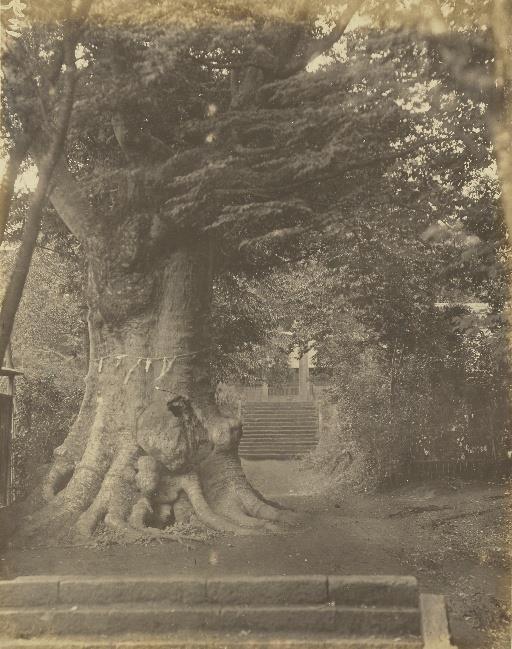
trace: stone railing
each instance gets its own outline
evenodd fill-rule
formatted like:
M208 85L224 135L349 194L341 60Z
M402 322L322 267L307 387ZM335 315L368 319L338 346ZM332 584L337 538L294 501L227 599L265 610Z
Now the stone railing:
M234 391L238 393L242 402L282 401L311 401L321 399L324 392L328 386L309 383L305 389L301 390L298 384L286 384L271 386L263 383L255 386L234 386Z

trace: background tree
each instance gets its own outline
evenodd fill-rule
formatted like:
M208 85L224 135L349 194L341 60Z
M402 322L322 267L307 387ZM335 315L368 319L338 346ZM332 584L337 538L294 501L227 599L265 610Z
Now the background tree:
M13 494L16 500L26 497L41 476L41 466L50 462L54 448L63 442L78 411L83 391L83 379L87 366L87 340L80 267L70 255L59 254L56 247L40 243L36 249L22 300L17 314L12 346L15 366L25 372L16 383L16 419L15 434L12 442L14 475ZM0 277L9 277L14 254L12 250L2 252Z
M0 244L3 238L11 206L16 176L30 147L39 148L39 173L36 186L30 200L24 222L22 239L3 296L0 313L0 361L1 365L11 337L15 317L24 288L41 223L42 216L54 170L63 154L73 106L76 79L75 50L80 33L88 14L92 0L83 0L74 8L71 1L62 2L48 10L44 3L35 19L57 20L57 29L52 25L47 35L55 48L52 61L43 63L44 89L40 79L18 75L15 52L22 57L24 39L18 34L2 29L2 35L8 42L3 54L3 74L10 79L7 92L17 104L24 92L18 93L19 76L22 83L28 81L33 90L37 88L37 97L23 106L22 115L9 115L9 111L4 111L12 145L8 155L0 202ZM39 113L39 120L33 114L34 109ZM19 43L14 43L14 38L19 38Z
M397 99L407 120L413 123L406 136L415 151L398 159L384 174L383 190L376 195L362 192L356 207L331 227L330 237L324 237L316 255L290 273L284 270L276 281L276 305L288 300L295 325L295 342L305 349L311 339L317 340L318 363L331 372L331 396L338 407L339 419L326 426L315 461L322 470L336 471L343 484L354 479L366 487L396 472L403 473L411 460L423 457L461 459L485 452L491 457L504 456L510 434L506 395L509 376L504 312L508 295L509 269L507 264L508 244L499 203L500 191L487 130L485 111L433 71L427 48L393 49L393 56L401 60L395 71L403 88ZM350 56L351 49L365 46L365 39L359 35L345 43L344 57ZM372 40L372 58L377 62L385 58L387 48ZM485 315L472 312L470 302L485 306ZM355 463L347 471L348 448ZM498 418L488 418L492 410Z

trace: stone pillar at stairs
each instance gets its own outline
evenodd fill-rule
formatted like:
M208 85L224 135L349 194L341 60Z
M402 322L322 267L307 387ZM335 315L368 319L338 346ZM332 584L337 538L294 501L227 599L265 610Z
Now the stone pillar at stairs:
M308 400L310 397L309 370L309 352L306 352L300 357L299 362L299 398L303 400Z

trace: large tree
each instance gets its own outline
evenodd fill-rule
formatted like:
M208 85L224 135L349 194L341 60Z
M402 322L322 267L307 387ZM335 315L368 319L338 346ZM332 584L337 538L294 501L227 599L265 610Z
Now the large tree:
M74 531L88 535L103 523L128 537L145 528L147 534L159 534L158 528L193 515L217 530L247 533L293 520L290 513L268 502L247 483L236 453L241 431L239 420L218 409L210 376L211 344L210 311L213 273L246 264L275 263L280 241L295 236L298 248L307 246L302 233L326 219L352 187L353 177L368 164L386 166L398 153L377 158L376 152L351 146L362 137L371 143L372 107L364 94L355 92L361 70L342 68L310 75L304 71L312 58L338 41L359 3L351 1L334 25L318 26L315 8L276 11L269 3L210 3L198 9L186 2L123 6L113 25L107 11L92 16L96 21L81 40L81 79L66 164L58 166L51 202L59 217L82 243L88 262L90 360L82 409L66 440L55 452L55 460L42 490L47 503L29 517L24 533ZM38 101L33 76L53 54L46 27L38 26L10 56L10 66L33 62L24 84L17 78L9 107L14 121L23 123L29 105ZM389 99L382 126L392 132L400 127L399 111ZM348 137L356 110L358 137ZM31 151L38 162L43 148L36 143Z

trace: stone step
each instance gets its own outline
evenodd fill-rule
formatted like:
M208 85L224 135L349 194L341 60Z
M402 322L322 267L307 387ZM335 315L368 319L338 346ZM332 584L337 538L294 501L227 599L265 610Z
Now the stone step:
M279 416L275 415L262 417L262 415L245 415L243 419L244 424L263 421L263 422L274 421L277 423L284 423L289 422L295 424L299 424L302 422L310 424L316 424L318 418L314 416L313 417L307 416L301 417L298 415L285 415L280 414Z
M246 429L257 427L270 427L268 426L287 429L314 429L318 428L318 424L317 420L309 421L301 419L301 420L294 421L287 419L278 420L270 418L266 420L261 419L255 420L248 420L250 421L243 420L242 427Z
M251 437L254 435L276 435L280 437L285 437L288 435L296 435L300 436L315 435L317 429L313 428L277 428L273 426L267 426L269 427L249 428L243 428L242 434L246 437Z
M242 409L247 411L270 410L278 410L285 411L283 410L300 411L316 411L319 405L314 402L309 402L303 403L294 401L288 402L279 402L269 401L267 402L255 402L242 404Z
M311 451L292 451L276 453L265 451L248 451L245 453L241 453L240 457L245 460L255 460L253 461L266 460L298 461Z
M306 415L292 414L288 415L285 413L268 413L264 415L258 414L242 415L242 420L244 423L251 422L267 422L269 421L298 423L303 422L314 423L318 422L318 417L315 415Z
M299 446L316 446L317 443L315 438L312 436L308 439L294 439L292 438L283 440L268 438L248 438L240 442L240 447L259 445L259 446L264 445L270 448L283 448Z
M270 418L259 418L243 419L243 427L246 428L256 426L265 426L272 425L292 428L309 427L316 428L318 424L317 419L311 419L311 420L302 418L294 420L290 418L277 419L268 417Z
M294 435L301 436L316 435L316 429L312 428L283 428L271 426L265 427L244 428L243 429L243 436L252 436L258 434L266 434L271 435L271 434L283 437Z
M300 400L288 401L283 401L273 400L271 401L263 401L245 402L242 407L247 408L281 407L284 408L313 408L317 407L317 403L314 401L304 401Z
M417 583L413 577L312 575L274 576L259 577L237 576L211 577L84 577L62 576L20 577L14 580L0 582L0 647L11 649L25 647L35 649L138 649L158 647L162 649L338 649L447 649L451 647L444 599L439 595L419 595Z
M305 436L296 436L292 434L284 436L274 435L265 435L248 436L242 439L240 444L243 445L255 442L260 443L267 443L271 445L276 444L284 444L284 445L292 443L316 444L317 442L316 438L313 434Z
M263 459L292 460L299 459L311 452L311 449L302 449L290 451L280 451L276 452L272 450L264 449L250 449L240 453L240 457L247 459L254 459L259 460Z
M267 442L271 444L286 444L290 442L298 442L311 443L309 442L317 443L317 436L313 433L297 435L295 433L291 432L284 434L263 433L262 432L252 435L244 435L241 439L241 444L252 441Z
M304 636L292 637L288 635L267 634L261 635L249 634L245 637L238 634L191 633L181 634L179 632L172 635L125 635L114 638L81 638L77 636L45 637L26 639L10 639L7 644L0 643L2 649L143 649L423 649L424 645L420 638L402 639L376 638L337 638L325 636L304 638Z
M315 448L317 444L306 444L283 446L277 446L273 444L254 444L250 445L246 445L238 447L241 454L253 452L262 453L260 452L273 453L287 453L285 454L294 453L305 453L309 452Z
M313 434L306 436L297 437L292 434L285 436L259 435L253 436L248 436L242 439L240 443L242 445L253 443L265 443L271 445L277 444L277 445L300 444L316 444L317 440Z
M311 419L303 418L298 418L294 419L290 417L283 417L281 418L271 417L265 418L243 418L242 423L244 427L258 425L262 426L273 425L295 427L305 426L316 427L318 426L318 419L316 418Z
M254 410L250 411L242 411L242 415L244 419L251 418L267 418L271 417L280 418L304 418L315 419L319 416L316 410L299 411L295 410Z
M268 406L263 408L242 408L242 413L245 414L284 414L282 413L296 414L298 413L308 415L315 415L318 411L316 407L310 408L285 408L279 407L277 408Z
M283 431L272 429L256 429L243 432L241 439L265 438L274 439L285 441L288 439L316 439L316 433L314 430L300 431L289 430Z
M316 410L319 405L315 402L305 402L289 401L285 402L269 401L259 401L257 402L243 403L241 407L245 410L273 409L276 410L299 410L303 411L310 410Z
M259 418L263 419L270 418L276 418L299 419L305 418L313 420L317 420L318 414L316 410L301 411L291 410L279 410L275 411L265 410L260 410L256 411L242 411L242 415L244 419L251 418Z
M260 436L276 438L285 440L292 437L303 438L316 437L316 431L313 429L286 429L284 430L272 428L262 428L258 429L251 429L243 431L242 438L251 438Z
M265 438L285 441L291 439L303 439L305 440L317 438L317 432L313 430L305 431L296 431L290 430L282 431L274 429L261 429L259 430L247 431L243 432L241 439Z
M310 408L301 408L293 407L289 408L280 406L264 405L266 406L250 408L246 407L242 407L242 412L247 413L265 413L269 412L274 413L292 413L313 414L318 412L318 408L314 406Z
M310 427L294 428L290 426L285 427L271 426L260 426L251 428L247 428L244 426L241 433L247 437L258 434L270 434L279 435L284 438L288 435L315 435L317 429Z
M74 634L85 635L89 633L110 635L123 633L174 632L180 630L198 630L223 631L244 630L252 632L309 632L336 633L346 637L355 636L366 637L376 635L388 637L421 635L419 608L371 608L318 605L263 606L164 605L154 604L125 604L57 606L49 608L0 609L0 635L8 637L18 637L48 634Z
M257 426L275 426L287 428L299 428L303 427L316 428L318 427L318 422L316 419L312 420L298 419L294 421L288 418L279 419L271 418L266 419L251 419L242 421L243 428L247 428Z
M266 409L242 409L242 416L276 416L280 415L297 416L317 416L317 409L286 409L282 408L276 409L264 408Z
M245 403L242 408L243 435L240 443L239 452L241 456L250 459L288 459L300 457L308 453L315 448L319 431L318 410L316 402L308 401L274 401L266 402Z
M297 452L280 452L276 453L273 451L261 451L240 451L239 455L241 458L249 460L277 460L279 461L296 460L309 453L309 450Z
M0 580L0 608L40 607L57 605L126 603L143 602L162 602L181 605L190 604L297 605L335 604L341 606L391 606L418 607L419 593L416 579L410 576L366 575L291 575L199 577L174 576L148 577L135 575L126 577L108 576L89 577L81 576L44 576L22 576L12 580Z
M275 438L286 440L288 438L296 437L297 438L316 438L316 431L312 429L306 430L283 430L271 428L260 428L262 429L243 430L242 439L246 437L246 439L260 436L265 437L265 436Z
M301 457L311 452L312 448L288 450L277 450L266 448L259 448L255 449L242 449L239 453L241 458L266 459L293 459Z
M268 451L264 450L253 450L240 453L240 458L247 460L252 460L256 461L263 460L292 461L298 461L310 453L310 449L295 451L281 451L277 453L272 451Z
M242 411L253 411L253 412L269 410L270 411L302 411L300 412L309 411L316 411L318 406L314 403L302 404L298 402L288 402L284 403L280 402L257 402L249 404L242 404Z
M285 409L273 410L242 410L242 415L244 418L249 417L267 417L272 416L277 417L281 416L286 417L302 417L315 418L319 415L316 409L308 410Z
M265 449L269 452L278 452L287 451L292 452L303 449L309 451L317 446L316 442L301 443L284 445L274 443L262 442L255 442L257 443L240 444L239 449L242 453L244 449L250 450L255 449Z
M256 431L253 433L244 433L241 439L242 444L246 440L260 439L286 443L288 441L294 440L301 441L316 441L317 437L314 431L296 433L292 431L287 431L286 433L282 433L275 431L268 430L266 431Z
M317 420L309 421L301 419L302 420L293 421L289 419L285 419L279 420L270 418L266 420L262 419L245 421L247 420L242 420L242 427L245 429L256 427L267 427L269 426L281 428L296 429L305 428L314 429L318 428L318 424Z

